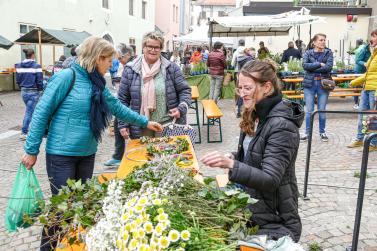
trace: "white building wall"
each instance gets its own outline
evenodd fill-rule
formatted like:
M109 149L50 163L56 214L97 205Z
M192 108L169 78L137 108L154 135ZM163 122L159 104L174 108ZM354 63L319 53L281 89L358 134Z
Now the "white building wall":
M142 1L134 0L135 5L134 16L129 16L129 2L122 0L109 0L110 9L103 9L101 0L61 0L57 1L45 0L32 1L28 0L0 0L0 9L9 11L2 11L0 18L0 22L2 26L0 34L14 42L20 35L19 27L20 23L30 24L44 28L61 30L64 29L69 29L77 31L86 31L95 36L102 36L109 33L115 44L122 42L129 43L129 37L135 38L138 53L141 53L141 40L142 36L145 32L154 30L154 16L155 0L143 0L147 2L147 11L146 20L141 18L141 9ZM0 67L10 67L21 60L21 52L20 45L15 45L7 51L0 49ZM44 66L52 64L52 46L42 46L43 64ZM63 53L63 48L60 46L56 46L56 61ZM37 54L39 53L37 45Z

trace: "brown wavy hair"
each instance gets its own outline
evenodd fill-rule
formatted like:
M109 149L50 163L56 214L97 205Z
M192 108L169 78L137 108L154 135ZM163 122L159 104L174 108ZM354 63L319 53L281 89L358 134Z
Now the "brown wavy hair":
M277 70L277 66L275 62L266 58L265 60L259 60L251 61L245 64L241 69L240 73L246 77L253 79L258 85L263 86L268 82L271 82L273 87L270 93L265 97L273 96L277 94L280 88L279 87L277 75L276 76ZM255 106L247 109L245 107L242 114L242 119L239 126L243 132L253 137L255 133L255 124L257 119L256 109L255 111Z

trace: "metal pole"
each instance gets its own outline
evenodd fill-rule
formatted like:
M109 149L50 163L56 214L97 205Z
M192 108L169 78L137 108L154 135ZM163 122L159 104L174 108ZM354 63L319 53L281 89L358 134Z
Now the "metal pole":
M53 64L55 64L56 55L55 50L55 46L53 46Z
M344 62L344 39L342 39L342 62Z
M355 217L353 236L352 242L351 251L357 251L361 219L363 202L365 186L366 181L367 171L369 152L369 146L372 140L372 139L377 137L377 133L373 133L371 134L366 136L363 146L363 151L361 167L360 174L359 188L358 192L357 205Z
M308 179L310 168L310 157L311 153L312 135L312 131L314 120L314 116L318 113L322 113L343 114L377 114L377 111L346 111L326 110L317 110L312 113L310 119L310 129L308 137L308 142L306 159L305 172L304 181L304 185L303 196L304 200L309 200L308 195L307 197Z
M38 37L39 43L38 41L39 45L39 52L40 62L39 62L42 67L43 67L42 64L42 51L41 36L41 29L39 26L38 31Z
M308 142L306 160L305 175L304 182L304 186L303 199L305 200L309 200L309 198L307 196L307 189L308 183L309 169L311 152L312 138L313 131L314 117L319 111L315 111L311 114L310 119L310 125L308 138Z
M210 20L209 25L209 46L211 52L212 50L212 45L213 29L213 24Z

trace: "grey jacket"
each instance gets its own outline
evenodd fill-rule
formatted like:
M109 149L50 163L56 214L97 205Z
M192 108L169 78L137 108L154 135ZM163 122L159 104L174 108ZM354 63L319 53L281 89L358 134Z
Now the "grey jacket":
M243 142L245 134L241 133L238 150L235 156L235 163L233 168L229 172L229 180L242 185L246 191L253 198L258 199L257 203L248 205L253 214L251 220L251 224L260 226L257 234L266 234L270 238L275 240L286 235L290 236L295 242L299 241L302 228L301 221L298 212L298 191L295 173L295 163L299 145L299 130L304 118L304 114L303 107L296 103L281 99L281 94L272 98L268 98L257 104L256 109L260 121L255 135L247 149L243 149ZM244 151L248 152L244 156Z
M181 118L177 120L178 124L186 124L186 115L187 111L186 106L181 102L185 102L189 107L191 103L191 89L187 83L180 69L176 64L171 62L163 57L161 57L161 72L165 80L167 109L169 110L177 107L181 114ZM131 62L126 65L122 75L120 86L119 85L118 97L122 103L129 107L134 111L140 113L141 103L141 72L142 60L143 54ZM130 138L133 139L141 137L141 128L136 126L127 124L120 120L118 126L120 128L130 128Z

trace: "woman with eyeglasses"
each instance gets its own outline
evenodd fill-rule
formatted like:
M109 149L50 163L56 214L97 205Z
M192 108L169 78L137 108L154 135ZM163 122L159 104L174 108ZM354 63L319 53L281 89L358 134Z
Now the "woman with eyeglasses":
M139 56L125 66L122 77L118 93L118 97L122 103L128 106L134 111L146 116L148 118L160 123L165 123L170 122L175 117L177 124L185 124L187 109L191 102L191 89L188 85L178 65L168 60L161 56L161 50L163 49L164 39L161 35L155 32L148 32L143 37L142 43L143 49L143 54ZM119 129L122 136L126 139L130 138L133 139L143 136L156 136L153 131L129 124L123 121L119 121Z
M275 66L269 62L256 60L248 62L241 70L239 76L239 92L245 106L240 124L241 132L237 152L230 154L224 154L217 152L209 153L201 159L202 163L210 167L218 167L228 169L229 180L241 187L253 198L259 200L254 204L247 205L252 213L250 226L260 226L257 235L267 235L268 239L276 240L285 236L291 237L295 243L299 241L302 228L300 217L298 213L298 190L295 172L295 165L299 144L299 129L304 119L304 111L301 105L282 99L282 95L279 89Z

